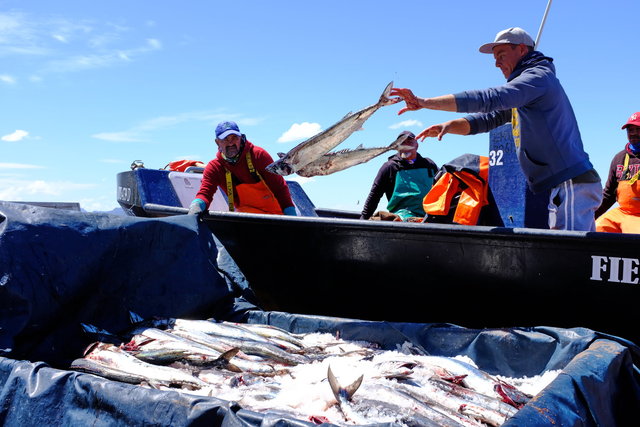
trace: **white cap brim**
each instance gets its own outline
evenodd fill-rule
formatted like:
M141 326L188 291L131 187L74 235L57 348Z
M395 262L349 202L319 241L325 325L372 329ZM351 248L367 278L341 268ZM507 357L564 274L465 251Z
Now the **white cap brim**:
M234 134L239 136L243 135L240 132L232 129L231 129L224 132L216 138L221 140L224 139L228 136L232 134Z
M493 48L499 45L506 44L510 44L507 42L501 42L497 43L493 42L495 43L488 43L483 45L479 48L479 52L487 54L492 54L493 52Z

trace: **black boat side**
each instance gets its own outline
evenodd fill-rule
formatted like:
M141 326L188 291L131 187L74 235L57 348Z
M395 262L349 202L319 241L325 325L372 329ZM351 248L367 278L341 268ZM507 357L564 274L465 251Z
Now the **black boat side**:
M528 229L368 221L341 219L289 217L235 213L210 212L203 220L232 256L267 310L373 320L431 323L452 323L471 328L530 326L585 327L640 342L636 311L638 296L640 235L615 235L604 233L568 232Z

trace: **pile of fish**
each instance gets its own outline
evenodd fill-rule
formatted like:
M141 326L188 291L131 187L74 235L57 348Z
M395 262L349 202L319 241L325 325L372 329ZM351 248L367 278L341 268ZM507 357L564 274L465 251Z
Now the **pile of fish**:
M509 418L546 384L541 384L534 393L526 393L508 382L478 369L471 360L426 355L418 348L406 342L395 350L383 350L373 343L348 341L326 333L293 334L269 325L232 323L207 320L165 319L138 323L122 344L97 342L88 347L83 357L72 362L71 369L95 374L111 379L158 389L177 390L238 402L245 409L263 413L270 412L317 423L329 422L338 425L355 425L393 422L407 426L499 426Z

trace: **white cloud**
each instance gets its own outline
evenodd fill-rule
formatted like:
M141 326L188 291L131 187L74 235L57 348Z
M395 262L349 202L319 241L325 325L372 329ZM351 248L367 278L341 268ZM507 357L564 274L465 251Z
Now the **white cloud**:
M1 75L0 76L0 81L1 81L8 84L15 84L16 82L15 78L9 75L5 74Z
M162 45L160 41L156 39L147 39L147 44L151 50L160 50L162 47Z
M125 131L121 132L108 132L98 133L90 136L94 138L107 141L116 142L141 142L146 140L139 137L137 133L132 131Z
M30 134L26 131L22 130L16 130L16 131L10 134L2 136L0 139L4 141L15 142L20 141L28 136Z
M145 44L139 47L127 49L120 49L92 54L79 55L49 62L44 70L55 72L69 72L108 67L123 62L130 62L143 55L155 51L159 50L163 47L158 39L148 39Z
M115 142L136 142L149 141L145 134L158 130L174 127L180 124L192 122L210 122L214 127L219 121L226 120L234 120L242 128L244 126L253 126L263 121L263 118L239 118L239 114L232 114L222 113L218 111L198 111L183 113L171 116L162 116L142 121L131 128L127 130L115 132L108 132L96 133L91 137L98 139Z
M411 127L424 127L423 123L417 120L406 120L389 126L390 129L395 129Z
M41 166L27 164L13 163L12 163L0 163L0 170L5 169L38 169L43 167Z
M51 181L35 180L31 181L11 179L0 179L0 200L4 200L23 201L41 199L51 196L58 197L71 191L81 190L93 188L96 185L90 184L81 184L65 181Z
M234 120L238 125L241 129L242 132L244 132L242 129L243 126L256 126L263 122L265 118L244 118L234 119L234 118L227 115L224 115L224 117L221 116L218 120L218 121L227 120Z
M68 43L67 37L61 34L53 34L52 37L53 38L58 41L62 43Z
M0 12L0 56L17 55L28 55L43 58L30 73L41 74L49 72L70 72L107 67L136 60L145 55L162 49L162 43L158 39L148 38L130 43L123 37L130 29L121 25L87 20L73 21L61 18L46 16L42 17L31 14L16 12Z
M282 143L294 141L301 139L305 139L314 136L322 130L320 124L316 123L303 122L299 124L295 123L276 141Z
M118 202L114 198L110 199L103 197L99 198L82 198L77 202L80 203L80 207L86 211L91 212L109 212L119 206Z

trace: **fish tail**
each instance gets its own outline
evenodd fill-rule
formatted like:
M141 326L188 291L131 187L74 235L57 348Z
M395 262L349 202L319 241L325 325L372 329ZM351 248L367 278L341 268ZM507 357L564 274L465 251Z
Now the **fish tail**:
M388 148L391 149L396 149L405 142L405 141L408 137L408 134L402 134L395 140L390 144Z
M402 99L398 97L394 98L391 98L390 95L391 90L393 87L393 81L391 81L385 88L379 99L378 104L378 106L390 105L402 101Z
M380 101L388 101L389 99L390 92L393 86L393 81L391 81L385 88L380 98Z
M363 380L363 374L351 384L344 388L340 386L329 365L327 376L330 386L335 398L339 402L342 400L350 400L360 386Z

